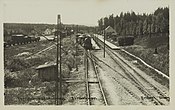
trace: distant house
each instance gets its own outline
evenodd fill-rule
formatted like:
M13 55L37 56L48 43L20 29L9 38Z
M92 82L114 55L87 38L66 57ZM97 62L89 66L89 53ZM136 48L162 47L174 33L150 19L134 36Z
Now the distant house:
M46 35L51 35L52 34L52 30L48 28L44 31L45 36Z
M108 26L105 30L105 32L107 36L107 37L116 38L117 34L118 35L116 31L110 26Z
M52 29L52 33L55 33L57 31L54 27L54 29Z
M109 34L117 35L117 32L110 26L108 26L105 30L106 33Z
M51 63L47 64L41 65L36 68L37 71L38 69L38 77L43 81L51 81L55 80L56 76L55 78L56 72L56 63Z

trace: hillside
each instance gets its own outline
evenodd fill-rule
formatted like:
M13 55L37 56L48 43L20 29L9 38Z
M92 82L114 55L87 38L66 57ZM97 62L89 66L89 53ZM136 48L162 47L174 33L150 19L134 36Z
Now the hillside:
M164 34L162 35L158 34L150 37L146 36L138 37L135 39L135 45L127 47L125 47L126 50L141 58L149 64L161 71L165 73L167 75L169 75L169 39L168 34ZM155 52L155 48L157 48L157 50L158 54L154 54Z

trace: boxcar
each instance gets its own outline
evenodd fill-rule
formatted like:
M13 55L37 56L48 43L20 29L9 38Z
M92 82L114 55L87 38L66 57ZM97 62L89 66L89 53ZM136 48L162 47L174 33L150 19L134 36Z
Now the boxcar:
M135 44L134 43L134 37L132 36L121 36L119 37L118 38L118 45L121 46L127 46Z

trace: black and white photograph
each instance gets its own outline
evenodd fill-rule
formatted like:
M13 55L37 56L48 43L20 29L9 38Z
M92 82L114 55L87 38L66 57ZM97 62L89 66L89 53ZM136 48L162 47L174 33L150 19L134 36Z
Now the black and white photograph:
M169 106L171 102L170 91L171 88L170 83L170 32L170 0L2 0L3 24L3 68L3 96L4 106L15 105L39 106L43 105L58 106L97 106L144 106L164 107Z

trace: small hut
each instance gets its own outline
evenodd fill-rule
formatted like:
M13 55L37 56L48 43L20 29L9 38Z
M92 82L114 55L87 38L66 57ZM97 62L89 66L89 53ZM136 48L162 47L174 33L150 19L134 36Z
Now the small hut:
M55 80L56 76L55 78L56 72L56 63L51 63L47 64L41 65L36 68L37 71L38 69L38 77L43 81L51 81Z

